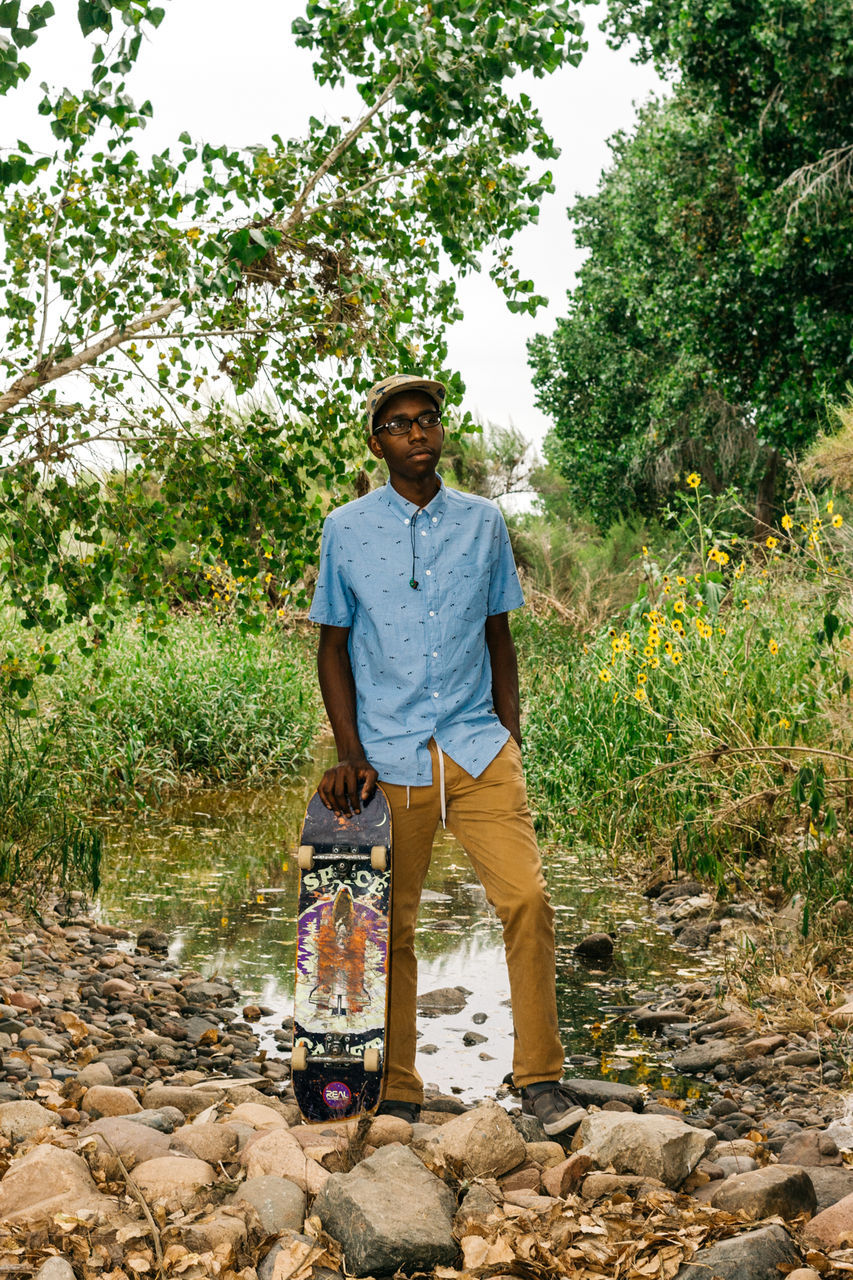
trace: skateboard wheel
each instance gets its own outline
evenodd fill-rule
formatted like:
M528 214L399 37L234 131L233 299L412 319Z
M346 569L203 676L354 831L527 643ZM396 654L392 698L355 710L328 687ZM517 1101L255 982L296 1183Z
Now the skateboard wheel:
M374 871L385 871L387 868L387 848L383 845L378 845L371 848L371 866Z
M307 1065L307 1051L306 1047L302 1042L293 1046L291 1061L291 1071L302 1071L306 1069Z
M314 846L308 845L300 845L298 852L298 865L301 870L311 870L313 866L314 854Z
M365 1072L370 1073L377 1073L380 1069L380 1057L378 1049L374 1048L369 1048L365 1050L363 1064Z

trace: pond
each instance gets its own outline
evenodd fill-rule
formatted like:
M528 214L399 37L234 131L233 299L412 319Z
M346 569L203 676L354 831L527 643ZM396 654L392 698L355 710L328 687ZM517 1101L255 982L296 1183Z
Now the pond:
M312 762L290 784L262 789L217 789L192 792L153 810L105 819L106 852L98 908L102 919L134 929L148 923L165 930L171 939L170 956L176 966L230 979L244 997L270 1009L260 1027L268 1051L278 1054L272 1034L292 1012L298 872L295 856L304 809L319 775L334 759L332 744L324 742ZM639 993L704 975L703 960L674 946L670 935L657 925L646 900L589 850L544 850L549 887L557 914L558 1011L570 1075L604 1075L630 1083L660 1081L655 1044L636 1035L617 1017L620 1011L637 1003ZM439 827L418 926L419 991L459 985L471 993L463 1013L439 1018L420 1017L418 1068L425 1081L473 1100L493 1091L510 1069L512 1037L508 984L499 925L460 845ZM607 969L590 968L574 955L574 947L586 934L602 931L616 936L615 958ZM471 1030L487 1039L468 1047L462 1039Z

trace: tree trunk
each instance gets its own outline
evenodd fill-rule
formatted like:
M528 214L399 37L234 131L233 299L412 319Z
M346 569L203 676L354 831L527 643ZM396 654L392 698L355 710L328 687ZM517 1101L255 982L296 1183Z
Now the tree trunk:
M778 448L774 448L768 453L766 468L758 486L754 519L753 539L757 542L762 542L775 531L774 515L775 509L775 498L780 456Z

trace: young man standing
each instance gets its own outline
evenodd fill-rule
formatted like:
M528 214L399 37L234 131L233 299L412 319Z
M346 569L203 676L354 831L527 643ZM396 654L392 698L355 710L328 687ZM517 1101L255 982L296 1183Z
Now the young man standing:
M556 1013L554 923L526 798L522 768L517 660L506 614L524 603L503 518L494 502L447 488L436 472L444 437L441 414L447 392L440 382L398 374L376 383L367 396L368 446L388 467L390 483L330 513L324 526L320 570L310 618L321 625L318 666L321 691L334 734L340 763L323 774L319 795L336 814L358 813L380 780L391 804L394 834L390 1004L382 1112L417 1120L424 1090L415 1066L417 984L413 934L438 820L444 821L465 849L503 926L515 1031L513 1073L525 1113L537 1116L550 1136L572 1132L586 1112L560 1083L563 1060Z

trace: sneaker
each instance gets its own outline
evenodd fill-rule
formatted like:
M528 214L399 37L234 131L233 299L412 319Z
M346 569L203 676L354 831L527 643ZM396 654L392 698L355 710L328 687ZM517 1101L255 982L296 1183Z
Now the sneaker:
M421 1105L406 1101L389 1099L380 1103L375 1114L379 1116L388 1115L403 1119L412 1124L417 1123L421 1112Z
M588 1113L576 1095L567 1087L559 1082L542 1082L522 1088L522 1114L532 1116L539 1120L546 1134L550 1136L560 1135L577 1128Z

